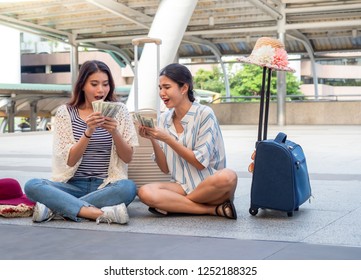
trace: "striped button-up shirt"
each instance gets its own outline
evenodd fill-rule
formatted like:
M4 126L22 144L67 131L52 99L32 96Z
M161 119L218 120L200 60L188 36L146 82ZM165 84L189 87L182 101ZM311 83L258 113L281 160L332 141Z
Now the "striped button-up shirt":
M182 118L181 123L184 129L183 133L178 136L173 123L173 119L174 109L171 109L161 114L159 122L159 126L163 128L180 143L193 151L196 158L205 168L201 170L197 169L178 155L164 142L159 142L166 156L167 162L173 181L178 182L183 188L186 193L192 192L198 185L202 181L207 177L215 173L215 171L225 168L226 162L224 143L219 125L215 115L213 111L210 107L194 102L186 115Z

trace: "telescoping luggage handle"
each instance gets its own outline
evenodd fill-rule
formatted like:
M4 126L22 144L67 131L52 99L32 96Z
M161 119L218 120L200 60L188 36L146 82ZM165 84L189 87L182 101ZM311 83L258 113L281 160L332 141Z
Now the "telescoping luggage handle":
M157 48L157 63L156 67L157 67L156 89L158 89L159 82L160 62L160 46L162 42L162 40L158 38L144 37L140 37L142 38L135 38L131 41L134 47L134 91L135 95L134 102L135 102L134 107L135 112L137 112L139 108L138 101L138 49L139 45L143 44L152 43L156 44ZM160 103L158 100L156 109L157 113L157 117L159 117L160 113Z
M270 87L271 83L272 69L265 67L263 67L263 71L261 91L260 107L259 116L258 132L258 136L257 140L255 144L255 148L257 149L257 147L258 143L262 141L267 139L268 119L269 112L270 94ZM254 163L256 155L256 150L252 153L251 157L252 161L248 167L248 171L253 174L254 168ZM267 88L266 85L266 80L267 82ZM266 87L266 91L265 93L265 89ZM263 131L262 130L263 127ZM263 132L263 136L262 133Z
M269 110L270 96L270 89L272 73L272 69L265 67L263 67L263 73L261 91L260 109L259 114L258 135L258 140L256 143L256 147L258 143L259 142L267 139L268 121ZM262 134L262 125L263 127L263 137ZM267 89L266 86L266 79L267 81ZM265 89L266 87L266 91L265 93Z

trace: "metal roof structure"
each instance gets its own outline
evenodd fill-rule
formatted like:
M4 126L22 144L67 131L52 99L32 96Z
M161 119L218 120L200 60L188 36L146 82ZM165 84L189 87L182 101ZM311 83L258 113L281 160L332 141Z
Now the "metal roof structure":
M217 61L219 57L247 55L251 53L258 38L263 37L281 38L285 44L286 51L290 54L298 54L311 59L320 58L326 53L335 52L361 52L361 0L346 0L342 1L330 0L198 0L184 34L177 54L179 58L211 58ZM0 24L17 29L21 31L38 35L44 38L77 46L92 47L100 50L111 51L120 64L130 64L134 59L134 49L131 39L147 36L162 0L22 0L0 2ZM29 110L33 120L35 115L48 107L47 113L52 112L58 103L51 105L55 99L50 97L59 93L43 91L27 92L25 101L19 100L26 95L19 89L4 89L7 95L0 98L0 108L13 101L12 92L16 92L16 110L7 114L12 117L22 110ZM60 90L65 98L70 93ZM35 102L41 110L34 109ZM168 13L177 13L175 9Z
M338 1L334 0L199 0L188 25L178 52L179 58L213 56L212 48L216 48L222 56L233 55L249 55L258 37L278 37L280 33L285 34L285 41L286 49L289 54L307 54L307 50L311 50L316 57L328 52L361 51L361 1L355 0ZM24 1L8 3L0 2L0 23L26 32L34 33L46 38L82 46L91 46L96 48L114 50L133 61L133 47L131 43L132 38L147 36L161 0L43 0L41 1ZM168 12L175 14L176 10Z

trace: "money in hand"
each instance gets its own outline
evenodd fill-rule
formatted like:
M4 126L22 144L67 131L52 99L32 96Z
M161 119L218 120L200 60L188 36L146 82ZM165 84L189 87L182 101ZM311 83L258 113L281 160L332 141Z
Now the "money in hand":
M103 116L114 118L119 110L120 108L120 104L116 102L107 102L103 100L96 100L98 101L93 101L92 104L94 112L101 112Z
M135 121L139 123L140 125L148 127L153 128L155 127L153 119L154 118L142 116L138 113L134 113L133 118L134 116Z

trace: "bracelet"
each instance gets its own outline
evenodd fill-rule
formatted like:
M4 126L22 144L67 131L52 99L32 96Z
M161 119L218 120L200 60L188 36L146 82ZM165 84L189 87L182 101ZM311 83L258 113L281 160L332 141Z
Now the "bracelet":
M89 139L92 137L90 136L88 136L85 132L84 130L84 136Z

